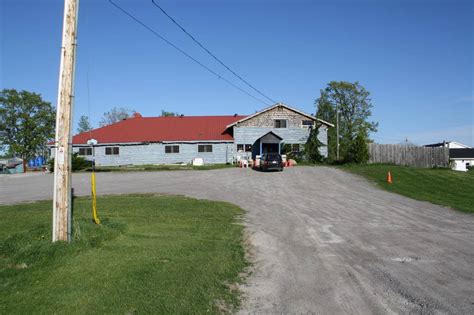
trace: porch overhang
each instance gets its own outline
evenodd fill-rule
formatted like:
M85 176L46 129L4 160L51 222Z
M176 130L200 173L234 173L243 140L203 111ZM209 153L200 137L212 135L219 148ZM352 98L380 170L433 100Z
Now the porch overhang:
M278 148L278 152L280 155L281 151L281 142L283 138L271 131L267 133L266 133L256 140L259 144L260 149L259 152L260 156L264 151L264 146L271 146L276 147L277 144Z

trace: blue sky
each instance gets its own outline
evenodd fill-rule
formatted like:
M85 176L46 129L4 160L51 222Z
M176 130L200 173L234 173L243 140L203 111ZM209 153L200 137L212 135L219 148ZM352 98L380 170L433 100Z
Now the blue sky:
M245 78L272 98L314 114L314 101L330 80L358 81L371 92L374 120L379 122L379 132L373 136L377 142L396 143L406 138L418 144L452 139L474 146L474 93L473 78L474 30L474 6L472 1L365 1L175 0L160 0L160 4L186 28L219 57ZM105 0L80 0L77 62L75 118L89 113L86 79L89 75L91 119L95 127L104 112L115 106L124 106L148 116L158 116L162 109L193 115L251 114L265 106L231 87L184 57L125 16ZM47 100L56 105L63 8L62 0L0 0L0 88L17 88L39 93ZM147 0L115 0L122 6L140 18L176 44L225 77L234 80L230 74L204 53Z

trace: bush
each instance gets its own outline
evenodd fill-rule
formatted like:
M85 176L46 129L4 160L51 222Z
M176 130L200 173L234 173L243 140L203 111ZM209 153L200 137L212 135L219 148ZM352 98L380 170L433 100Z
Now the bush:
M79 157L77 152L72 154L72 171L76 171L83 170L91 166L92 162L87 160L84 158L80 156ZM54 172L54 158L52 158L48 160L48 168L50 172Z
M310 162L315 163L323 162L324 158L320 153L319 148L325 145L318 139L319 130L318 127L314 127L316 128L311 128L309 136L307 141L304 147L304 150L306 161Z
M350 144L350 148L347 156L346 159L347 162L352 162L356 163L361 164L367 163L369 159L369 153L368 148L367 137L364 131L360 131L354 141Z

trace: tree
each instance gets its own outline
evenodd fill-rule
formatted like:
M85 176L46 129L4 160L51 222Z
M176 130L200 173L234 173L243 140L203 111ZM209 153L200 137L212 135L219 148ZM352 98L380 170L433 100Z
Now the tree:
M336 124L336 113L339 112L340 150L340 155L345 161L352 162L354 157L352 153L354 152L354 147L357 143L362 144L361 137L365 137L364 142L366 145L369 141L368 137L370 132L377 132L378 123L370 121L369 120L373 106L369 97L370 93L362 86L357 82L353 83L344 81L331 81L325 89L321 91L321 96L316 101L318 108L317 117L326 120L331 123ZM336 128L335 127L331 137L330 151L333 158L335 145L336 139L334 135ZM360 141L355 141L358 136Z
M55 123L55 111L49 102L42 100L41 95L23 90L19 92L14 89L5 89L0 92L0 146L11 155L15 154L24 159L28 159L43 150L47 142L54 137Z
M321 93L321 97L315 101L315 105L317 109L316 118L318 118L335 125L336 123L336 110L332 105L327 98L325 94ZM336 128L328 128L327 133L327 139L328 161L336 161L336 156L337 133Z
M163 117L171 117L178 116L181 115L177 112L171 112L163 110L162 111L160 116Z
M350 147L348 153L347 160L360 164L365 163L369 160L369 156L368 143L367 141L368 137L364 132L365 131L360 130L355 139L355 140Z
M318 138L319 130L317 126L313 127L315 128L311 128L309 136L307 141L305 144L305 153L306 159L310 162L321 162L323 161L323 157L320 153L320 147L324 145Z
M82 115L79 120L77 131L77 133L80 133L89 131L93 129L93 128L91 125L87 116Z
M124 107L113 107L109 112L105 112L102 118L99 123L100 126L104 126L112 124L128 118L136 111L134 111Z

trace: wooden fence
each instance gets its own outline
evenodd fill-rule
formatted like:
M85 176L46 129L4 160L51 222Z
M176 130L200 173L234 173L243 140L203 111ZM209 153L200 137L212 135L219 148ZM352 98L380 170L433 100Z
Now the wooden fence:
M369 143L369 163L381 163L428 168L435 167L449 167L449 149L442 147L427 147L409 146L386 144Z

